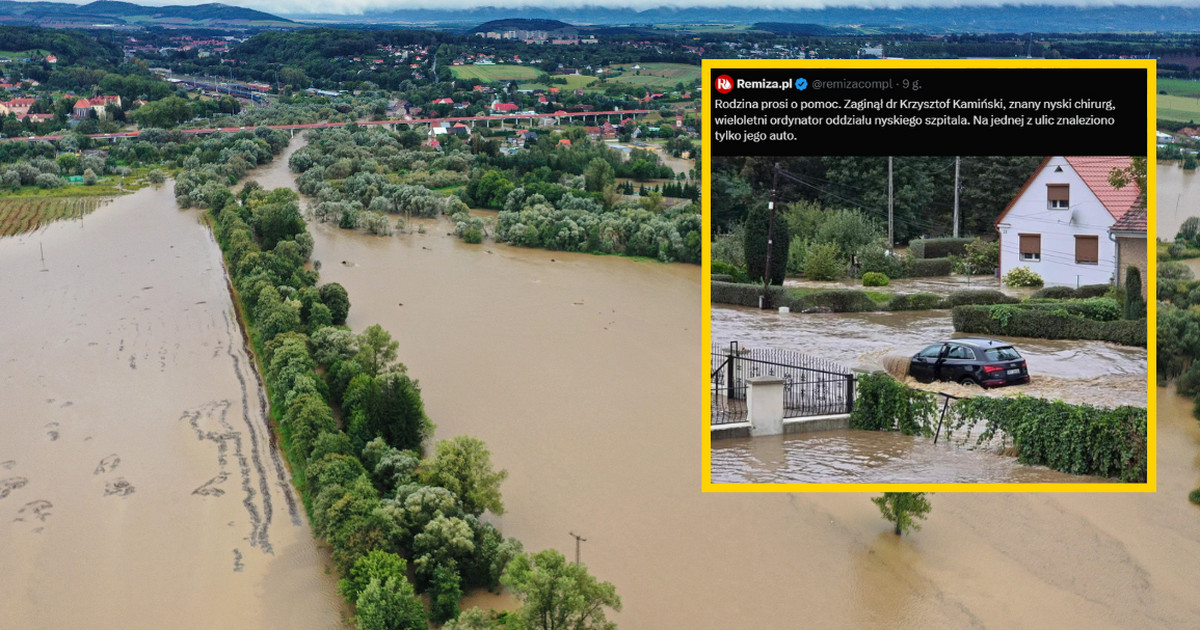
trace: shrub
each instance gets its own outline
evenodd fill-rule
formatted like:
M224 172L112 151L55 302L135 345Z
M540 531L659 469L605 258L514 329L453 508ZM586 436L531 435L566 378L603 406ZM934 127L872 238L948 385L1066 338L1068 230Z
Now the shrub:
M798 275L802 273L807 254L808 242L797 238L791 241L789 245L789 251L787 267L788 274Z
M725 274L710 274L710 281L723 282L735 282L732 276Z
M1200 487L1190 492L1188 496L1189 497L1189 501L1196 505L1200 505Z
M896 295L887 305L887 310L894 311L927 310L945 308L945 303L941 297L935 294L927 293L914 293L912 294Z
M959 273L979 275L991 275L999 265L999 241L988 241L977 238L965 246L962 255L951 255L955 261L955 271Z
M64 181L60 176L50 173L41 173L35 177L35 183L38 187L44 189L63 187Z
M471 227L464 232L462 237L465 242L471 244L478 244L482 242L482 232L477 227Z
M1084 285L1075 290L1075 298L1087 298L1102 297L1108 295L1113 288L1111 284L1091 284Z
M779 306L787 306L793 310L802 312L817 309L828 309L833 312L859 312L879 310L879 306L863 291L852 289L833 290L821 291L799 295L793 293L785 297L784 301L778 303Z
M945 307L951 307L965 305L1011 304L1020 302L1018 298L1007 295L997 290L973 289L953 291L945 300Z
M856 210L839 210L827 213L817 229L815 239L817 243L833 244L838 248L842 258L847 258L861 247L877 240L882 236L881 231L877 224L868 216Z
M841 273L843 265L838 247L831 243L815 244L808 248L804 268L804 276L811 280L835 280Z
M1076 292L1073 288L1065 286L1054 286L1042 288L1033 293L1030 299L1068 299L1076 297Z
M864 273L862 277L862 285L871 287L886 286L890 283L888 276L882 273L872 271Z
M1124 315L1126 319L1139 319L1146 317L1146 304L1142 294L1142 287L1140 270L1135 266L1127 266L1125 289L1124 304Z
M714 277L718 275L729 276L728 282L734 282L745 283L749 282L749 278L744 270L731 264L714 259L711 263L711 273Z
M850 428L865 430L888 431L898 430L907 435L932 434L931 421L937 409L935 393L909 388L885 374L864 374L857 379L855 404L851 413Z
M884 247L876 242L859 248L856 253L859 266L858 273L878 272L886 275L890 278L899 278L905 276L905 268L902 258L888 253Z
M759 303L759 297L762 293L762 284L745 284L711 281L710 299L712 303L718 303L757 307ZM769 290L769 295L773 304L780 304L780 300L786 296L785 290L777 286L771 286Z
M1005 285L1011 287L1025 287L1042 286L1044 283L1041 276L1027 267L1018 267L1011 270L1003 279Z
M739 224L734 226L728 234L719 235L711 241L711 257L713 262L719 261L739 267L744 267L745 261L743 249L744 235L744 226Z
M953 267L953 261L949 258L916 258L910 256L903 259L908 276L915 277L945 276L951 274Z
M1106 341L1128 346L1147 347L1146 320L1098 321L1069 313L1064 306L1052 305L1059 308L1037 308L1032 305L1002 305L998 307L965 305L952 308L952 318L956 332L1053 339L1086 339Z
M910 241L908 251L910 256L921 259L942 258L952 256L962 256L966 251L967 246L979 239L972 238L930 238L928 239L917 239Z

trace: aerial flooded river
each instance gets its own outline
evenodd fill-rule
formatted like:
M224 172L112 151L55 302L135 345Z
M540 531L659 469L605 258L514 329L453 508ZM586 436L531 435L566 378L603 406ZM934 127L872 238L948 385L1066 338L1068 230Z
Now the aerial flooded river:
M897 539L864 494L702 494L700 456L708 349L700 343L700 270L694 267L508 247L496 244L468 245L444 234L451 228L444 222L427 233L377 237L312 224L324 280L345 284L352 302L349 323L356 331L380 322L400 341L400 358L420 381L437 440L468 433L486 440L496 464L511 473L502 488L507 514L495 520L507 535L519 537L530 551L551 547L572 556L572 531L585 537L581 557L594 576L615 583L625 607L612 617L624 628L925 628L1191 627L1200 614L1192 589L1200 555L1200 514L1185 498L1200 479L1195 456L1200 437L1185 401L1160 392L1177 416L1159 422L1159 493L1139 495L934 495L933 512L921 533ZM257 178L266 186L292 185L286 168ZM509 599L484 596L470 603L512 605Z
M197 212L177 210L170 183L117 199L81 220L53 224L35 233L0 240L0 417L0 628L339 628L342 610L334 577L325 573L326 555L318 550L262 412L260 387L232 310L218 248Z

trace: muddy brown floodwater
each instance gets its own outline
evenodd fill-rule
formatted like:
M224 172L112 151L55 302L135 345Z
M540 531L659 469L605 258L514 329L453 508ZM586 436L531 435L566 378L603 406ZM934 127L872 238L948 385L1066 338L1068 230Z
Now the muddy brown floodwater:
M700 345L700 273L698 268L483 244L471 246L445 236L446 223L427 234L371 237L326 226L312 226L324 281L342 282L351 293L350 325L356 330L381 322L400 342L400 357L419 381L438 439L469 433L487 441L495 463L511 473L502 488L507 511L497 524L532 550L552 547L573 555L572 530L586 537L581 556L593 574L616 585L625 607L614 617L623 628L889 628L1187 628L1200 618L1194 587L1200 559L1200 511L1187 503L1186 493L1200 483L1196 454L1200 438L1186 402L1168 396L1174 416L1159 421L1159 493L1140 495L935 494L931 518L920 533L897 539L864 494L702 494L700 488L707 349ZM285 168L258 179L269 185L291 184Z
M0 474L0 628L52 628L340 628L343 610L333 577L324 572L328 559L316 546L262 413L260 388L233 315L219 251L196 211L177 210L170 183L117 199L81 220L53 224L35 233L0 240Z

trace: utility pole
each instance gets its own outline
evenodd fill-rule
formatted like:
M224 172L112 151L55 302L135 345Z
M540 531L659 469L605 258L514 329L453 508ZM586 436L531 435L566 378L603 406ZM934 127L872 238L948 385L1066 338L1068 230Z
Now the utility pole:
M888 250L891 251L894 246L894 230L893 211L894 207L893 192L893 159L890 155L888 158Z
M578 565L580 564L580 543L588 540L581 536L574 533L573 531L568 534L572 536L576 539L576 545L575 564Z
M770 308L769 294L769 285L771 273L771 261L773 246L775 215L775 206L778 194L778 180L781 167L777 161L774 165L771 196L768 203L769 217L767 246L763 278L763 291L759 301L760 309Z
M955 172L954 195L953 220L953 238L959 238L959 203L960 181L960 156L955 156Z

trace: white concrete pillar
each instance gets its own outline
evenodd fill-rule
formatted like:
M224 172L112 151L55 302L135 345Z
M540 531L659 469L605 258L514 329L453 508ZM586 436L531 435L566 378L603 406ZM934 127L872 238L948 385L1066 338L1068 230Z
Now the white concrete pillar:
M784 381L781 377L773 376L759 376L747 379L747 404L752 436L779 435L783 432L784 389Z

